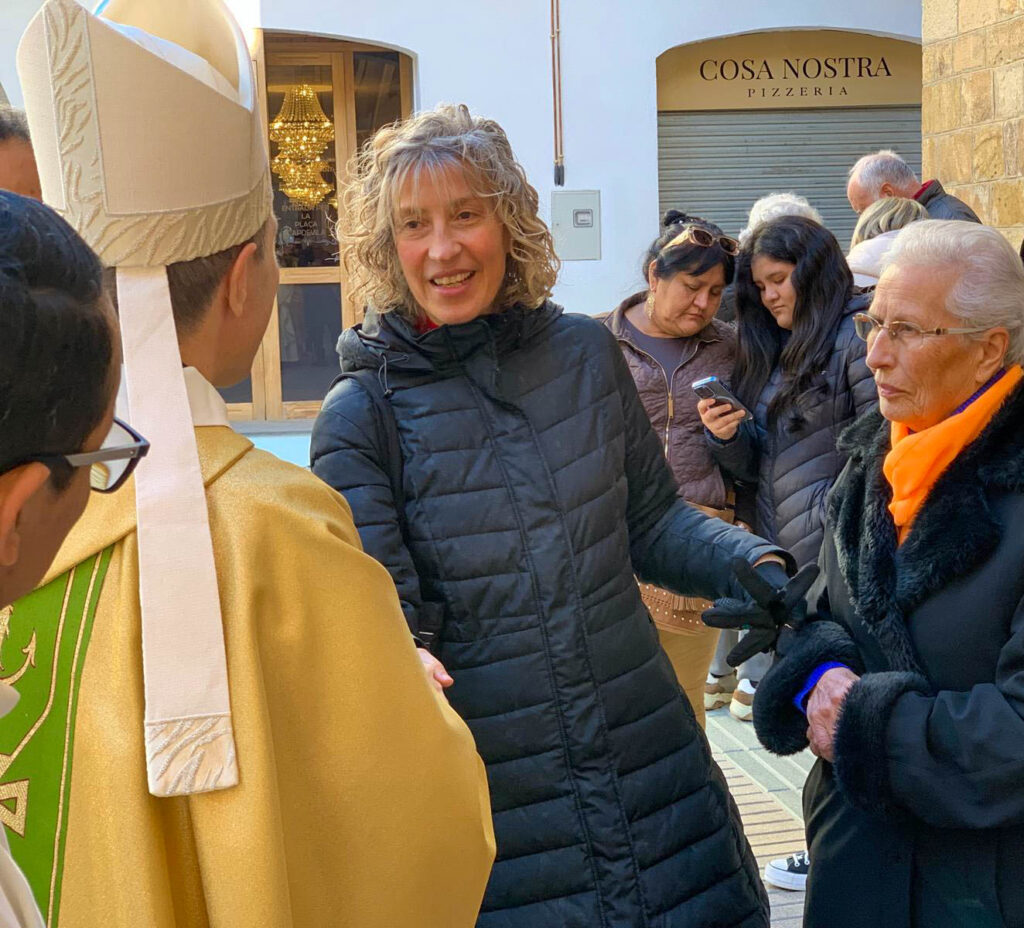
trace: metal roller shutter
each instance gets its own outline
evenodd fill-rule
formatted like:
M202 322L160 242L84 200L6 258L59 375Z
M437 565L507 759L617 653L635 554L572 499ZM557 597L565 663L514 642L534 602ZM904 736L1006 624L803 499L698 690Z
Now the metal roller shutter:
M737 234L746 224L749 208L756 199L769 193L794 191L808 199L846 250L856 219L845 197L848 170L861 155L882 148L896 149L918 173L921 166L920 106L900 107L686 112L659 112L659 188L661 211L674 208L711 219L731 234Z

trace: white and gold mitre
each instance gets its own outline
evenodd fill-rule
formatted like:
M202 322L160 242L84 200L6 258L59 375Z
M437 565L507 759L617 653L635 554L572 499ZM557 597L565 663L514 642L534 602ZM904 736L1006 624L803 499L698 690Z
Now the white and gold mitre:
M92 15L74 0L47 0L30 24L18 48L18 67L45 201L63 215L108 266L115 267L124 364L125 412L153 446L135 476L146 710L145 737L150 792L161 797L232 787L238 782L220 605L206 502L167 283L166 265L213 254L248 240L261 229L272 209L269 172L252 66L242 32L221 0L108 0Z
M28 27L18 50L18 66L45 201L63 215L109 267L156 267L215 253L251 238L269 216L271 203L268 163L250 54L237 23L220 0L111 0L94 16L73 0L48 0Z

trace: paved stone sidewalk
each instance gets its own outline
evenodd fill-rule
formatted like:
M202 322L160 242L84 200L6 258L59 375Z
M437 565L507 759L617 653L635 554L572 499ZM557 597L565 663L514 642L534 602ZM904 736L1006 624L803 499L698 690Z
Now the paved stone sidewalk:
M707 732L716 760L720 765L739 808L747 836L762 871L770 859L787 856L805 847L800 798L803 782L815 758L806 752L793 758L778 758L765 752L757 741L751 724L737 721L723 709L708 714ZM775 889L768 886L772 910L771 928L801 928L804 894Z

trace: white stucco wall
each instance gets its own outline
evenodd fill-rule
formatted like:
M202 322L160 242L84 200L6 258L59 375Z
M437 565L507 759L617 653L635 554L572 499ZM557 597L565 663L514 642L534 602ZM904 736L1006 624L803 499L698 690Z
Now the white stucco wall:
M562 56L566 189L600 189L602 209L602 260L565 263L555 296L571 310L592 313L607 310L639 286L638 265L641 252L658 231L656 89L655 60L661 52L676 45L735 33L777 29L844 29L920 40L921 0L861 0L853 4L823 3L817 0L619 0L562 0ZM328 35L396 47L412 55L415 62L415 102L421 108L443 101L457 101L498 120L505 128L547 211L553 186L553 159L549 0L433 0L387 0L371 4L333 0L262 0L260 17L263 28ZM21 101L14 65L16 41L41 0L1 0L0 5L0 82L15 105ZM256 0L235 0L247 24L253 24Z
M921 40L921 0L862 0L853 4L823 3L819 0L739 0L726 4L718 0L561 0L564 136L567 189L600 189L602 212L602 261L565 262L555 295L569 310L596 313L613 308L620 299L639 288L638 269L641 252L658 231L657 158L656 57L675 45L735 33L772 29L837 28ZM395 0L374 4L338 4L336 0L262 0L262 25L266 28L318 33L395 46L415 56L415 104L426 108L440 101L459 101L503 124L547 211L553 186L553 146L549 0L434 0Z

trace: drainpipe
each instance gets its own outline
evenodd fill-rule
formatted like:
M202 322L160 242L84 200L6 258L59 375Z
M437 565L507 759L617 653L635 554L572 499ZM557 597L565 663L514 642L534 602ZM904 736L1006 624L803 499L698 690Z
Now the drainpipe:
M554 184L559 187L564 186L565 179L562 115L561 45L560 14L560 0L551 0L551 36L554 126Z

